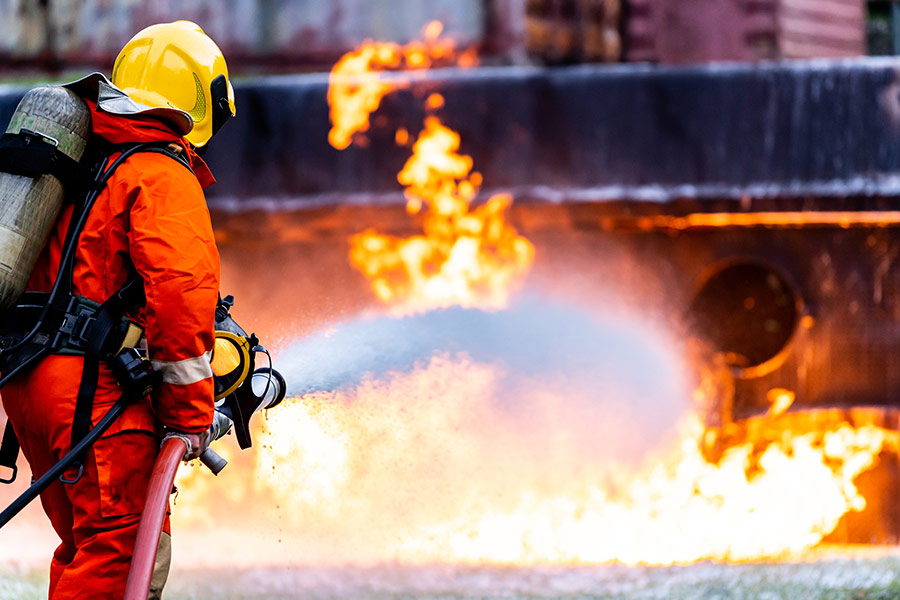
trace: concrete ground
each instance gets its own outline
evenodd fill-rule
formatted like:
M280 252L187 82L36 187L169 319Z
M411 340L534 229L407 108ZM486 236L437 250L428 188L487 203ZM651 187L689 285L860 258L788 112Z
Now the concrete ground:
M544 567L522 568L440 566L423 567L389 566L360 568L344 567L279 567L212 570L177 569L171 574L165 600L274 600L300 598L311 600L341 599L368 600L556 599L575 600L680 600L758 599L763 600L886 600L900 598L900 549L825 550L810 561L730 565L707 563L675 567L629 567L618 565L590 567ZM31 600L45 597L46 575L36 570L13 571L0 566L0 599Z

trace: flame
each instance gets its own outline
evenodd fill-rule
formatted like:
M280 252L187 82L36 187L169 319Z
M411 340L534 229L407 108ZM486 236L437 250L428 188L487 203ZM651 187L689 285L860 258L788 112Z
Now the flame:
M743 561L790 556L811 549L833 530L845 512L862 510L866 503L853 484L853 479L873 464L874 457L884 446L886 432L870 426L856 431L847 424L834 431L785 438L756 455L751 444L729 449L721 461L714 464L704 459L698 448L697 434L703 430L698 417L687 422L689 431L671 460L620 480L613 488L593 487L581 496L542 497L533 493L523 494L517 510L467 517L427 529L422 539L408 541L407 547L416 555L432 554L439 548L444 555L467 562L538 563L610 563L666 565L692 563L700 560Z
M770 406L768 413L771 417L777 417L782 415L793 405L795 398L795 392L781 388L774 388L767 391L767 396Z
M481 184L481 174L472 171L472 158L457 153L460 142L459 135L442 125L436 117L427 117L423 130L414 145L413 154L398 175L399 182L406 186L407 211L416 215L425 205L429 209L424 218L424 235L400 239L370 230L351 238L350 261L368 277L377 296L400 313L456 305L485 308L502 308L508 301L510 288L528 272L533 261L534 247L505 222L504 215L513 199L507 194L494 195L486 203L470 211L470 205Z
M527 412L527 420L503 403L508 383L502 366L476 363L464 355L436 357L408 373L394 373L338 393L321 393L291 398L259 426L252 478L254 488L239 486L243 505L278 506L267 511L279 533L279 552L290 552L290 560L302 560L306 551L319 560L515 564L684 564L701 560L740 561L800 556L821 542L846 512L863 510L865 502L852 481L872 465L881 451L898 448L898 434L875 426L838 423L803 435L782 429L773 442L761 446L750 441L730 447L714 462L702 450L708 431L697 413L684 418L675 443L661 446L635 464L609 454L606 447L621 428L614 402L599 421L588 422L571 393L554 384L531 382L529 392L516 391L516 408ZM607 441L588 452L585 440L599 437Z
M769 411L738 436L734 422L716 429L702 411L684 416L675 442L655 448L641 460L608 450L617 438L652 439L623 417L632 404L609 394L543 381L520 382L512 393L502 365L477 363L465 355L436 356L406 372L385 374L348 389L289 398L258 426L258 446L240 479L254 484L231 486L225 500L239 506L276 506L255 516L258 526L280 532L275 560L380 561L516 564L683 564L702 560L743 561L803 555L822 541L847 513L864 510L866 503L853 481L877 462L880 453L900 449L900 434L869 423L828 422L806 433L789 425L795 392L779 388L768 390ZM369 231L351 237L350 259L369 279L378 298L399 314L456 305L499 310L534 262L534 246L504 221L512 197L500 193L473 207L483 181L471 157L460 153L461 137L434 114L444 106L444 97L434 93L425 100L428 115L399 176L410 215L421 217L424 233L404 239ZM423 69L453 54L452 43L440 42L440 24L428 24L422 41L401 46L373 42L344 57L334 68L329 89L333 127L329 139L336 148L346 148L357 133L367 131L369 115L398 83L385 81L377 69ZM204 493L195 471L180 476L200 510L180 512L199 521L222 496ZM716 382L702 381L696 399L715 395ZM395 134L396 143L405 148L412 137L403 126ZM248 550L259 561L258 547ZM577 412L586 405L596 412Z
M336 149L344 149L350 146L356 133L369 131L369 115L379 107L382 99L386 94L403 84L398 80L386 81L380 72L384 70L422 70L431 68L435 64L456 61L463 66L473 66L472 51L458 52L452 39L441 37L443 26L440 21L432 21L423 28L424 42L415 41L405 45L381 42L366 42L357 49L343 56L332 69L329 79L328 97L332 126L328 140Z
M444 97L439 94L435 93L428 96L425 104L427 109L431 111L437 110L443 107L445 103Z
M413 146L413 154L398 175L398 182L403 185L409 214L415 215L427 208L423 223L424 235L397 238L369 230L351 238L350 261L366 275L376 296L399 313L420 311L456 305L492 309L506 307L510 289L530 270L534 256L533 245L506 223L504 214L513 200L509 194L494 195L477 208L470 208L482 184L481 174L473 171L473 159L459 153L460 136L432 114L425 119L424 126ZM368 44L342 58L333 70L329 94L333 127L330 140L337 149L345 148L351 141L353 132L367 130L369 114L377 108L383 95L394 88L382 80L373 69L398 65L396 47L390 53L392 60L381 63L371 59L379 54L380 44ZM408 68L427 68L432 58L452 54L452 46L438 43L441 24L430 23L425 30L426 43L414 43L404 46ZM340 83L348 72L358 74L354 100L342 100L348 87ZM444 106L445 98L433 92L425 100L425 108L432 113ZM410 134L401 127L395 135L396 144L405 146Z

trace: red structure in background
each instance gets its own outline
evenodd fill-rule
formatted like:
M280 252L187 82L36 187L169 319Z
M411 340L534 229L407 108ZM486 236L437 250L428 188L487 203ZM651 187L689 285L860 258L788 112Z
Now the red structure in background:
M644 61L668 64L701 63L715 61L748 61L790 58L850 57L866 54L865 8L863 0L528 0L526 5L525 44L530 55L545 62L558 63L587 61L628 62Z
M863 0L457 0L385 0L374 4L365 0L332 0L313 10L306 1L220 3L215 1L135 3L128 0L84 0L76 4L26 0L0 5L0 71L21 70L108 69L117 50L136 31L152 23L180 19L196 20L222 47L234 69L245 72L327 70L339 56L367 38L405 42L418 37L421 26L433 19L444 21L446 32L462 46L478 46L484 62L503 64L531 60L552 64L580 62L648 62L671 64L799 58L849 57L866 54L867 7L876 3Z
M789 58L852 57L866 54L865 25L865 8L863 0L630 0L631 14L625 26L629 60L646 60L675 64L729 60L746 61Z

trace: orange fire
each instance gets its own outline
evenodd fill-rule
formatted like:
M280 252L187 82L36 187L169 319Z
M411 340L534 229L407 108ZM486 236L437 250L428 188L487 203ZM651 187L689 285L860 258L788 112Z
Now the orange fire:
M864 509L865 502L852 483L854 478L873 464L873 458L885 444L886 432L872 427L855 430L846 425L834 431L785 438L756 455L750 444L730 449L718 464L707 462L698 450L697 435L703 431L698 420L688 421L689 432L673 455L635 474L619 474L613 486L592 485L578 492L547 496L530 490L520 495L517 508L464 516L429 528L403 546L414 556L468 562L596 564L611 562L664 565L702 560L739 561L791 556L812 548L832 531L846 511Z
M794 391L778 388L768 391L769 410L742 439L726 428L706 427L701 412L683 417L676 441L652 447L641 457L624 457L605 450L618 436L646 439L624 416L631 404L614 393L565 388L556 382L527 381L512 402L506 395L503 364L480 364L464 354L424 356L409 372L388 373L343 390L289 398L258 425L256 452L219 477L215 490L227 489L229 496L202 493L210 478L197 470L185 470L179 482L192 490L178 513L189 520L209 518L211 505L270 506L251 517L254 531L277 531L278 545L253 545L245 535L238 547L259 562L286 561L535 564L683 564L701 560L742 561L802 555L821 542L847 513L864 509L865 501L853 482L886 451L899 451L900 433L872 425L835 422L806 433L789 426ZM440 95L426 100L430 113L399 176L411 215L423 214L424 234L402 239L369 231L351 238L351 262L368 277L377 296L393 310L403 314L453 305L495 310L505 307L511 291L533 264L534 247L503 220L512 198L500 194L473 208L482 180L470 157L460 153L461 138L433 114L445 104ZM426 44L369 44L343 58L334 69L329 95L333 119L332 144L342 149L368 127L368 117L397 82L385 82L375 68L424 68L450 51L434 45L440 28L430 24ZM395 135L402 147L414 137L403 127ZM527 411L527 416L508 411L510 405ZM197 554L211 544L206 536ZM577 412L587 405L598 412ZM702 400L707 388L694 392Z
M459 153L460 137L433 115L426 118L424 127L413 146L413 154L398 175L398 181L404 186L408 212L414 215L427 208L424 218L424 235L400 239L370 230L351 238L350 259L368 278L377 297L398 312L412 312L456 305L497 309L507 305L509 290L530 270L534 254L533 246L505 222L505 213L513 199L507 194L494 195L481 206L471 209L482 183L481 173L473 172L472 158ZM343 149L351 142L353 133L367 130L369 114L378 107L381 97L396 86L383 80L376 69L398 66L400 52L396 46L370 43L344 57L334 68L329 93L333 127L330 140L336 148ZM414 43L403 47L407 68L428 68L432 58L452 55L452 42L439 42L440 24L426 26L425 43ZM424 100L428 112L435 112L445 105L443 96L432 93ZM408 130L399 128L396 135L397 144L405 145L409 138ZM390 60L372 60L384 52ZM410 52L425 59L410 61ZM358 76L352 80L345 78L349 72ZM347 90L353 90L352 100L347 100Z
M679 439L650 451L642 461L606 450L623 425L618 419L623 404L612 397L593 398L608 408L603 419L589 419L576 392L538 383L515 400L532 425L504 407L503 366L476 363L464 355L436 356L411 372L390 374L337 393L319 393L290 399L260 424L251 476L241 475L239 481L253 484L228 486L236 505L266 507L253 527L277 532L279 543L268 549L244 549L263 562L295 561L518 564L682 564L702 560L735 561L796 557L819 543L848 511L861 510L866 503L852 483L856 476L870 467L881 450L898 447L898 435L870 425L854 428L842 423L810 434L795 434L783 429L773 443L761 448L750 441L728 449L717 463L708 461L701 450L705 429L696 415L683 420ZM197 498L196 484L177 512L184 519L186 501L197 505L198 516L227 500L221 497ZM188 470L185 477L210 480L209 474ZM597 436L609 442L594 446Z
M476 61L472 50L458 52L452 39L441 37L443 26L439 21L432 21L423 28L424 41L413 41L406 45L378 42L367 42L354 51L343 56L332 70L329 80L328 98L333 126L329 134L329 141L336 148L345 150L352 142L354 134L367 131L369 127L369 115L378 108L384 95L402 85L402 80L387 81L380 71L389 70L422 70L431 68L435 64L455 63L461 66L472 66Z
M425 126L413 147L413 154L397 178L406 186L407 211L416 215L425 205L428 210L424 217L424 235L401 239L370 230L351 238L350 261L368 277L377 296L400 313L456 305L485 308L501 308L507 304L510 288L530 270L534 253L533 246L505 222L504 215L513 198L506 194L493 195L485 204L470 210L470 204L478 192L481 182L481 174L472 172L472 158L457 153L460 137L433 116L426 119Z

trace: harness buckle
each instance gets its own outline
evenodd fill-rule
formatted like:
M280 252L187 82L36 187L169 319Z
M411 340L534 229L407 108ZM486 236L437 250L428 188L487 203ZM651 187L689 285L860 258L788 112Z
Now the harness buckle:
M96 319L96 308L82 302L76 297L72 301L63 316L61 324L58 328L54 341L54 345L60 348L65 347L83 350L88 342L88 335Z
M82 478L84 466L84 462L79 462L77 466L78 466L78 470L76 476L72 479L66 479L65 472L59 476L59 481L64 484L74 484L78 482Z
M85 311L78 315L74 324L71 337L81 345L85 344L88 338L87 334L96 319L91 312ZM70 341L74 341L71 338Z
M16 480L18 469L17 465L7 466L7 468L11 470L11 474L9 478L0 477L0 484L11 484Z

